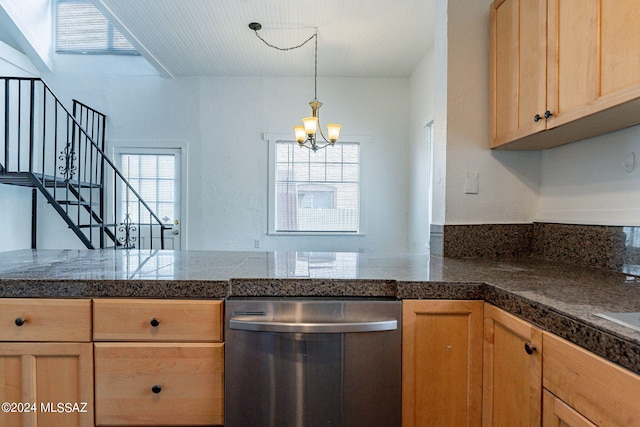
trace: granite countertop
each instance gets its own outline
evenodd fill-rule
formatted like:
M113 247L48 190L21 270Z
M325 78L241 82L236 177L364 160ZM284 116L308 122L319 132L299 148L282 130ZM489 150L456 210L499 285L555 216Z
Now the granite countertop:
M353 253L303 252L116 251L112 250L24 250L0 253L0 297L72 297L215 298L253 296L298 297L355 297L374 296L407 299L478 299L487 301L635 372L640 374L640 332L597 316L601 312L640 312L640 277L529 258L515 260L455 259L421 255L384 256Z

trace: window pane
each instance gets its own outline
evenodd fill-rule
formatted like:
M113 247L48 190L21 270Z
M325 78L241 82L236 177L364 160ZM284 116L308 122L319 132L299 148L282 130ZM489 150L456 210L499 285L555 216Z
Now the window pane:
M315 152L297 147L295 142L277 142L276 147L276 160L286 159L287 154L293 152L294 162L287 161L276 164L275 214L276 231L324 232L357 232L359 228L359 193L358 170L359 144L341 144ZM352 163L346 165L342 162L343 152L349 154Z
M121 154L121 171L135 190L160 219L168 223L172 223L174 219L175 201L175 155L155 155L145 154L141 155L129 154ZM132 222L150 223L150 215L143 206L138 218L138 201L132 193L128 194L124 188L122 196L122 219L129 212ZM127 212L127 197L129 198L128 210Z
M137 51L126 39L104 16L89 0L56 0L56 52L61 53L78 53L127 54L138 55Z

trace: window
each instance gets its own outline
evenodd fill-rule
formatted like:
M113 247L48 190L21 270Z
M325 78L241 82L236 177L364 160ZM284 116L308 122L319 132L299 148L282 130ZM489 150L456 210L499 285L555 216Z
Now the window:
M157 216L166 224L173 224L176 217L176 167L175 154L136 154L122 153L119 160L120 168L126 179ZM123 220L127 212L133 222L150 223L149 211L140 207L132 194L127 194L125 189L121 197L121 205L120 210Z
M359 232L359 144L341 142L332 147L328 147L315 152L298 146L296 142L278 140L275 144L275 178L273 182L273 217L271 227L274 232L293 233L298 232L355 233Z
M105 17L89 0L56 0L56 52L68 54L119 54L138 55L137 51L127 40Z

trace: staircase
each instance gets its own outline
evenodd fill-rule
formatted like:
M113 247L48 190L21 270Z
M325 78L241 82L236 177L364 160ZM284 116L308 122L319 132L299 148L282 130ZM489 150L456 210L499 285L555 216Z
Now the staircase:
M40 78L0 77L0 177L0 184L14 185L32 188L32 248L36 248L37 191L41 194L88 249L106 248L125 249L164 249L166 226L148 206L104 152L106 116L78 101L73 100L73 115L68 111ZM11 208L0 204L0 208Z

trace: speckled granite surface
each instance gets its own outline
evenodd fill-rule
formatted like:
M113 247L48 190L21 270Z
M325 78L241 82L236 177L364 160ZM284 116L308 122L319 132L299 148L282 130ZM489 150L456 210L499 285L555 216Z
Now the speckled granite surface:
M640 332L596 316L599 312L640 312L640 281L637 276L528 258L513 260L479 259L457 259L418 255L396 256L379 256L351 253L301 253L162 251L21 251L0 253L0 297L101 297L196 298L222 298L228 296L334 296L347 297L384 296L405 299L483 299L640 374Z
M546 260L580 265L640 275L640 227L563 224L549 223L535 223L531 224L485 224L463 225L433 225L431 229L432 253L455 258L476 258L480 257L501 258L524 258L532 256Z

